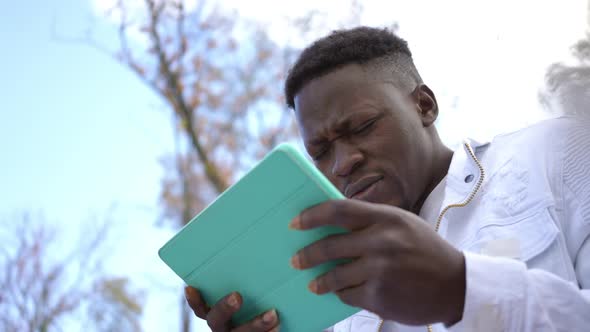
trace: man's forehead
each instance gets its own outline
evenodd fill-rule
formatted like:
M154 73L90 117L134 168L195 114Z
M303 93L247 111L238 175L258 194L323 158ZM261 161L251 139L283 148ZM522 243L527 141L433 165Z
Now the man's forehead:
M304 113L311 111L318 113L313 108L319 108L323 109L330 108L339 103L344 99L351 99L360 97L367 92L370 85L377 82L369 78L359 65L351 65L329 73L320 77L313 79L304 86L295 97L295 109Z

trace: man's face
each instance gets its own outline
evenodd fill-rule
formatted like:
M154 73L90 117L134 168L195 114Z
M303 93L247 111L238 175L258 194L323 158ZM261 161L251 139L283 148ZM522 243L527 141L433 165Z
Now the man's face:
M347 197L371 202L388 204L411 210L421 197L431 179L432 143L426 127L420 104L413 93L403 93L393 83L375 77L358 65L349 65L307 83L295 98L295 112L298 124L306 149L324 175Z

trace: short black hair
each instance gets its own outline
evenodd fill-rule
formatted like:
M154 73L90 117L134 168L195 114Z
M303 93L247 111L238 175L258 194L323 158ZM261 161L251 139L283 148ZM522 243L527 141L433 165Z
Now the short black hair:
M351 29L334 31L330 34L316 41L302 52L288 74L285 84L284 91L287 104L290 108L294 108L294 99L296 94L310 81L349 64L366 65L376 63L380 69L391 70L395 75L395 80L401 80L401 84L419 83L423 83L413 63L412 54L406 41L386 28L358 27Z

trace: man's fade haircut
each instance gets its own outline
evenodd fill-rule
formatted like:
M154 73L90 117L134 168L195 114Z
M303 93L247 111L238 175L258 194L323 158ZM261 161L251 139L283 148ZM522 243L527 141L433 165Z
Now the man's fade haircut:
M373 67L378 70L388 72L393 82L400 85L400 88L413 90L422 80L413 62L411 52L406 41L385 28L358 27L351 29L334 31L327 36L316 41L302 52L288 74L284 89L287 105L294 110L294 98L307 83L314 79L322 76L349 64L356 64Z

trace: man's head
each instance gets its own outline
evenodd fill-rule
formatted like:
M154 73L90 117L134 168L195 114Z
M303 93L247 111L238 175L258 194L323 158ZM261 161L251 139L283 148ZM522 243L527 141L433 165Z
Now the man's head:
M438 108L434 94L422 81L414 65L411 53L405 41L385 29L361 27L356 29L337 31L317 41L304 50L290 72L285 84L285 93L288 105L294 109L299 128L307 150L320 170L347 196L373 202L390 204L418 212L425 198L448 169L450 151L442 145L433 125L438 115Z

